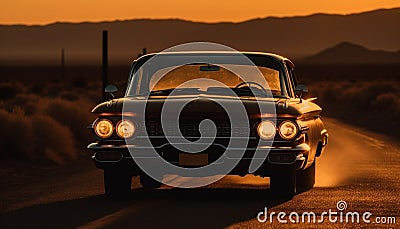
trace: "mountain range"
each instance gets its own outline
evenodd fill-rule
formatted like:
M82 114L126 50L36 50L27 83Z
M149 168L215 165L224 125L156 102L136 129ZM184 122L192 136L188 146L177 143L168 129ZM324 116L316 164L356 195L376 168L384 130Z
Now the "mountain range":
M297 62L301 63L322 64L387 64L400 63L400 50L396 52L391 52L379 50L370 50L360 45L347 42L342 42L332 47L330 47L316 54L302 59Z
M127 64L133 59L137 57L145 46L149 52L155 52L163 50L172 46L188 42L203 41L220 43L239 50L272 52L287 56L293 59L313 60L305 57L318 53L325 58L329 55L329 50L321 51L345 41L360 45L372 50L383 50L389 52L397 52L400 48L400 30L398 24L400 20L400 8L384 9L348 15L316 14L308 16L284 17L272 17L262 18L236 23L208 23L194 22L176 19L164 20L137 19L133 20L102 22L94 23L90 22L76 23L56 23L42 26L12 25L0 25L0 65L20 65L25 64L56 65L60 63L61 49L65 49L65 61L66 65L101 64L102 30L109 30L109 59L111 65Z

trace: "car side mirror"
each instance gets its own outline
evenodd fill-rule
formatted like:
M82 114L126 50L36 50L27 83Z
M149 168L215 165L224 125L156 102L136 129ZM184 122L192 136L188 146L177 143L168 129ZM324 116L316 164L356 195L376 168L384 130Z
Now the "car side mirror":
M295 90L295 94L299 99L300 97L300 102L302 102L302 97L307 95L308 91L308 87L306 85L300 84L296 86Z
M111 97L111 98L115 98L114 93L118 91L118 89L115 85L111 84L109 85L107 85L104 90L105 93L109 93Z

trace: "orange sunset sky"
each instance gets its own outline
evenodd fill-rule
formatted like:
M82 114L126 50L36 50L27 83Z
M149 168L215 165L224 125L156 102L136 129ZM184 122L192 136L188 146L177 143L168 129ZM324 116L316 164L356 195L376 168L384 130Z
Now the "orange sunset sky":
M46 24L58 21L68 22L97 21L123 19L148 18L177 18L196 21L209 22L217 22L226 21L237 22L255 18L271 16L289 16L306 15L316 13L331 13L346 14L366 11L383 8L389 8L400 7L400 0L283 0L243 0L239 1L231 0L203 0L194 2L189 0L174 0L170 1L158 0L145 0L141 1L125 0L114 0L110 1L92 0L70 0L66 1L44 0L0 0L0 24Z

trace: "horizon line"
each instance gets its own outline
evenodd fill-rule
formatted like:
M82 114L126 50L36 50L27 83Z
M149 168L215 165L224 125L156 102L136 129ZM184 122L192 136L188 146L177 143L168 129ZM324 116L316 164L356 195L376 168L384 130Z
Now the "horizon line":
M47 23L39 24L41 23L35 24L24 24L20 23L12 24L13 23L8 24L4 24L0 23L0 26L25 26L29 27L40 26L49 26L59 24L92 24L111 23L115 22L136 21L142 21L146 20L151 21L151 20L156 21L169 21L167 20L190 22L194 23L211 24L239 24L257 20L274 19L284 19L299 18L310 17L319 15L336 16L347 16L364 14L369 13L386 10L391 10L400 9L400 7L396 7L392 8L379 8L372 10L366 11L362 11L350 13L328 13L318 12L310 14L299 15L287 16L271 16L259 17L251 18L240 21L235 22L231 21L224 21L208 22L197 20L193 20L181 18L175 18L171 17L167 18L137 18L117 19L94 21L81 21L77 22L67 21L56 21Z

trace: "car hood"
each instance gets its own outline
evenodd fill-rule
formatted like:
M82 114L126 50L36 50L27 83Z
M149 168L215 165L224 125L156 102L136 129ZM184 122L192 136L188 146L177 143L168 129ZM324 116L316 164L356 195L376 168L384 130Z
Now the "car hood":
M323 110L317 105L309 101L305 100L282 98L269 98L241 97L238 101L238 97L215 95L199 95L185 95L163 96L158 96L142 97L140 96L115 99L97 105L92 111L94 113L120 113L128 111L123 108L127 106L132 107L140 107L144 105L146 106L146 112L150 111L156 113L161 110L167 98L171 101L179 103L182 102L187 102L191 112L202 113L213 113L224 112L220 109L216 109L216 103L229 104L241 102L244 106L248 114L261 114L259 106L270 108L275 107L272 109L266 109L271 113L276 112L277 115L283 115L300 116L308 114L317 115Z

